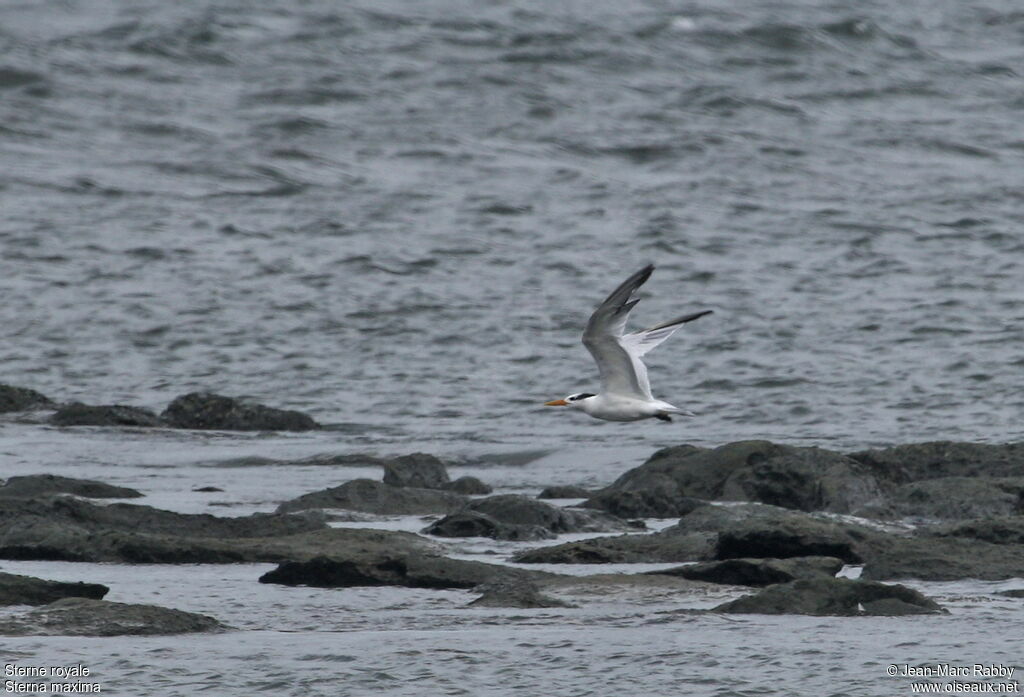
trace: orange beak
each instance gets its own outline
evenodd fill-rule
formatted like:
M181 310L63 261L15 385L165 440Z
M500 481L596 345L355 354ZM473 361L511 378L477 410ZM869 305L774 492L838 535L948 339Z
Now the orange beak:
M545 406L566 406L569 404L563 399L560 399L551 401L545 403Z

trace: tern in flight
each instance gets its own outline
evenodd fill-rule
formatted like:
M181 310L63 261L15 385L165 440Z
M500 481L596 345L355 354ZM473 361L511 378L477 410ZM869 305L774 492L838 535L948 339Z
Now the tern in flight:
M630 310L640 301L632 297L653 273L654 265L648 265L631 276L610 294L591 316L583 333L582 342L594 358L600 371L601 394L583 392L572 394L562 399L547 402L544 406L568 406L578 408L594 418L612 421L635 421L651 417L671 422L670 414L675 413L692 416L692 413L653 397L642 357L673 334L680 326L712 312L707 310L686 315L646 329L623 334Z

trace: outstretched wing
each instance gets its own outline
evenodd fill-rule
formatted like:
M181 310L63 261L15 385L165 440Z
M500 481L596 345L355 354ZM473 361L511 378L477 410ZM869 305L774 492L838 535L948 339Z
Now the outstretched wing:
M712 313L707 311L693 313L629 334L623 334L628 315L638 301L631 297L648 280L655 267L649 265L634 274L611 293L592 315L583 334L583 342L594 358L599 368L603 392L646 399L653 399L646 368L642 360L644 355L672 335L681 325Z
M634 358L622 344L623 332L629 313L639 300L632 299L633 294L648 280L654 269L654 265L648 265L632 275L612 292L590 317L582 338L583 343L593 357L599 368L603 393L650 399L651 395L645 367L639 357Z

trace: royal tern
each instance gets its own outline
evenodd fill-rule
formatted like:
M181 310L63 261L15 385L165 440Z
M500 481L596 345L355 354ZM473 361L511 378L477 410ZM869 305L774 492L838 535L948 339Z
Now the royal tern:
M651 264L636 272L611 293L591 316L583 333L582 342L594 358L600 372L601 394L583 392L570 395L562 399L546 402L544 406L568 406L578 408L594 418L612 421L633 421L649 418L671 421L669 414L676 413L693 416L693 414L652 396L646 367L642 361L644 355L672 335L681 325L713 312L706 310L686 315L643 330L623 334L629 313L640 300L631 298L651 275L655 267Z

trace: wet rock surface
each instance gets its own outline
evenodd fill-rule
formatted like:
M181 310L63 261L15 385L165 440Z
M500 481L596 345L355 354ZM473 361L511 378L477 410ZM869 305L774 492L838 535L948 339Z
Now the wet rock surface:
M851 458L865 465L879 477L897 483L949 477L1024 477L1024 443L1016 443L997 445L961 442L939 441L901 445L889 448L861 451L850 454Z
M34 409L48 409L53 408L57 405L43 394L31 389L4 384L0 384L0 413L23 411Z
M754 614L795 614L825 616L892 616L926 614L934 614L945 612L938 604L915 590L902 586L839 578L816 577L795 580L788 583L769 586L755 595L747 596L717 606L713 611L723 613Z
M309 416L297 411L279 409L211 393L200 393L196 392L177 397L159 416L171 426L178 428L249 431L263 430L274 431L304 431L318 429L320 425Z
M260 583L270 583L319 587L394 586L441 589L470 588L489 582L541 578L550 575L505 566L453 559L431 554L412 552L402 554L392 550L363 550L350 550L342 556L327 555L300 562L286 562L260 577Z
M81 597L101 600L110 590L107 586L100 584L78 582L74 583L53 581L22 575L0 572L0 606L15 605L44 605L67 597Z
M470 602L467 607L484 607L530 609L547 608L570 608L575 606L566 602L543 594L537 584L523 579L515 581L493 581L477 586L475 590L482 593L480 597Z
M470 476L463 476L447 483L443 488L456 493L466 495L487 495L493 492L493 488L476 477Z
M684 534L669 534L661 532L647 535L623 535L571 542L528 550L513 556L514 561L527 564L538 563L598 564L607 563L646 563L700 561L714 559L716 552L716 537L715 533L699 532Z
M891 487L883 501L860 509L855 514L866 517L881 519L965 519L990 516L1001 516L1024 513L1024 477L1004 477L994 478L952 476L909 482Z
M318 508L337 508L370 513L399 515L440 514L458 511L469 501L465 496L452 492L432 489L390 486L382 482L366 479L355 479L336 487L306 494L281 504L277 509L279 513Z
M59 426L105 426L128 427L154 427L167 426L166 422L150 410L144 408L124 405L91 405L75 402L60 407L50 418L50 423Z
M841 454L817 448L801 448L762 441L745 441L728 444L712 450L686 445L667 448L657 452L644 464L626 473L591 499L595 506L601 505L614 492L646 492L645 511L659 512L658 517L677 515L689 505L684 498L756 501L805 511L818 510L849 512L873 502L881 496L880 485L868 467Z
M544 527L537 525L525 525L501 522L486 514L471 510L462 511L446 516L423 529L422 533L442 537L483 537L500 540L526 541L533 540L554 539L556 535Z
M557 534L575 532L608 532L636 529L625 521L602 512L584 509L560 507L528 496L506 494L471 501L466 508L485 514L503 523L538 526Z
M48 474L9 477L0 488L0 497L9 497L26 498L50 494L62 493L91 498L134 498L143 497L142 493L134 489L115 486L98 481L72 478Z
M425 453L415 453L397 457L384 463L384 471L383 482L391 486L436 489L443 489L449 482L449 475L443 462L436 457Z
M568 499L587 498L591 496L593 492L580 486L566 485L561 485L557 486L550 486L545 488L538 494L537 498L544 499Z
M0 620L0 635L9 636L149 636L223 631L227 628L214 618L204 615L150 605L120 603L84 598L66 598L22 614Z
M648 573L677 576L692 580L723 584L754 586L764 586L792 581L801 578L822 576L833 577L843 568L843 561L833 557L797 557L786 559L733 559L722 561L699 563Z

